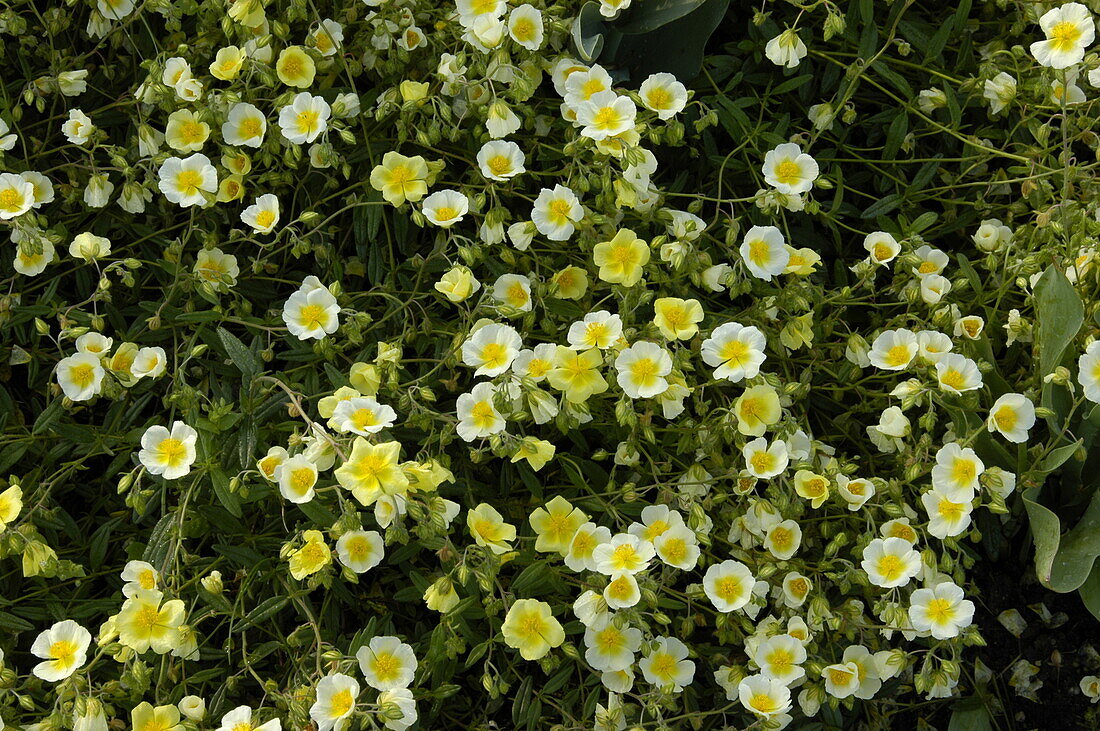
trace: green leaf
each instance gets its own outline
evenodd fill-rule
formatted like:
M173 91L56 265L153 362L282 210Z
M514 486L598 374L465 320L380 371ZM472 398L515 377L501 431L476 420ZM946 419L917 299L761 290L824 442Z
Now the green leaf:
M247 378L251 379L258 375L263 370L262 363L258 356L237 337L223 328L218 326L216 333L228 357Z
M990 714L979 697L974 696L960 701L953 706L952 713L948 726L948 731L990 731L992 727Z
M219 468L216 467L210 470L211 481L216 495L219 501L226 510L234 516L240 518L243 514L240 503L237 497L230 489L230 481L226 474Z
M614 54L606 53L614 63L630 70L631 78L639 81L654 73L661 72L671 73L683 82L698 75L703 59L703 52L708 40L725 16L730 0L707 0L695 10L648 33L629 34L619 34L614 25L608 28L617 35L614 45L609 39L608 46L615 45Z
M1095 493L1084 516L1075 527L1063 536L1061 532L1061 521L1053 511L1037 502L1038 488L1031 488L1023 493L1022 497L1028 516L1036 550L1035 561L1037 574L1041 583L1056 592L1063 593L1074 591L1083 585L1090 575L1096 558L1100 553L1100 489Z
M1100 565L1094 565L1093 569L1085 582L1079 589L1079 593L1084 604L1091 614L1098 620L1100 620Z
M1051 264L1040 278L1034 289L1039 329L1038 336L1040 355L1040 377L1052 372L1059 363L1065 350L1080 330L1084 317L1084 308L1076 291L1063 272Z
M707 0L650 0L639 4L636 9L632 9L621 23L616 23L616 29L625 34L639 34L653 31L690 13L703 4Z
M234 632L238 633L247 628L260 623L270 618L276 614L289 602L289 598L285 596L275 596L267 599L262 602L246 615L244 622L234 628Z
M590 63L599 57L603 47L606 28L603 16L599 13L600 3L589 1L583 6L574 21L571 32L571 36L576 50L582 61Z
M1041 472L1048 474L1056 470L1072 457L1077 450L1082 446L1083 442L1079 440L1072 443L1061 446L1051 451L1036 467Z
M869 219L885 215L898 207L902 201L902 194L894 193L881 198L869 206L861 213L861 217L865 219Z

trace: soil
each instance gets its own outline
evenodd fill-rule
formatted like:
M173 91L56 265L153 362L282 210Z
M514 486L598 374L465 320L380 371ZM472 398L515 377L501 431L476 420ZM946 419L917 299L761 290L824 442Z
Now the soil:
M1100 622L1090 614L1076 593L1058 594L1045 589L1036 580L1030 566L1003 562L999 564L985 564L987 571L975 570L974 579L981 592L976 601L975 622L981 627L988 646L974 650L967 665L973 668L973 658L979 658L995 674L987 689L992 703L1002 703L1004 712L994 717L995 727L1012 731L1039 731L1100 729L1100 705L1094 705L1080 692L1079 683L1082 676L1100 673ZM1036 692L1037 702L1019 695L1009 682L1013 674L1013 667L1021 658L1040 668L1034 679L1043 683ZM1000 612L1016 608L1028 625L1018 639L996 619ZM1059 626L1048 626L1033 608L1042 604L1057 618L1063 613L1065 621Z

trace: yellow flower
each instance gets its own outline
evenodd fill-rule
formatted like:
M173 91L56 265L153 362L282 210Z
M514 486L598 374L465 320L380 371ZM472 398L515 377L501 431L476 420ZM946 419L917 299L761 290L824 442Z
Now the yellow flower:
M548 372L547 379L551 386L564 392L566 398L573 403L582 403L592 395L598 394L607 390L608 384L598 369L604 361L599 350L594 348L583 352L578 352L563 346L558 346L554 368Z
M340 485L352 492L353 496L363 505L371 505L384 495L389 496L406 493L410 482L399 464L401 445L396 440L375 445L371 444L363 437L356 437L352 449L352 453L346 462L334 472L335 476Z
M477 545L487 548L495 554L499 555L509 551L512 547L509 542L516 538L516 528L505 522L500 513L493 507L484 502L467 512L467 526Z
M210 126L201 121L195 113L189 110L178 110L169 115L165 133L165 142L174 149L181 152L192 152L200 150L209 136Z
M752 436L762 436L768 427L778 422L782 413L778 394L770 385L762 384L747 389L737 400L734 408L738 421L738 431L742 434Z
M349 380L352 386L364 396L375 396L380 386L381 378L379 370L375 365L360 362L356 362L351 366L349 374Z
M428 166L422 156L407 157L394 151L385 154L381 163L372 170L370 180L372 187L382 193L383 197L394 206L400 206L407 200L412 202L419 201L427 193Z
M209 68L211 74L219 80L228 81L235 79L239 74L246 56L238 46L228 46L219 49Z
M321 398L318 403L318 413L322 418L331 419L337 406L344 401L361 396L360 392L354 388L346 386L342 386L335 391L333 395Z
M628 229L621 229L610 241L598 243L593 250L594 263L600 267L599 276L604 282L621 284L626 287L634 286L642 277L643 267L650 259L650 250L646 242L638 238L634 232Z
M537 660L546 655L550 649L560 646L564 642L565 636L562 626L553 616L550 605L545 602L532 599L521 599L514 602L509 610L502 627L502 634L507 645L520 651L521 656L526 660Z
M811 501L811 506L816 509L820 507L828 497L830 492L830 483L827 478L807 470L800 470L796 472L794 480L796 493L800 496Z
M449 301L457 303L465 300L480 289L481 285L467 266L456 266L446 272L434 286L435 290L444 295Z
M403 102L410 102L421 101L427 97L430 86L426 83L407 80L399 84L399 89Z
M173 705L168 705L153 707L149 702L143 702L132 710L131 723L133 731L179 731L183 727L179 724L180 718L180 713L177 707Z
M301 88L307 88L313 83L316 70L314 61L307 51L301 46L291 46L280 52L276 65L276 71L280 81L286 85Z
M538 471L553 458L557 448L548 441L526 436L521 442L512 456L510 462L515 463L525 459L534 471Z
M216 200L223 203L229 202L243 198L245 190L242 175L229 175L222 179L219 185Z
M558 494L543 507L535 509L530 516L530 524L537 535L535 550L541 552L557 552L563 555L568 553L572 539L577 531L588 519L587 515Z
M459 603L460 599L454 588L453 583L448 577L441 577L427 589L423 597L428 608L441 613L447 613Z
M688 340L698 333L698 323L702 321L704 316L703 310L698 300L692 299L686 300L674 297L658 298L654 303L655 316L654 323L667 340Z
M162 603L163 595L160 591L143 589L138 591L124 603L116 619L116 624L120 642L140 654L150 649L162 655L177 648L179 644L179 627L183 622L186 612L184 603L180 600L172 600Z
M555 274L550 281L558 288L555 296L562 299L570 299L577 300L584 296L588 285L587 273L584 269L574 266L569 266Z
M22 498L23 494L19 485L13 485L0 493L0 531L3 531L7 525L13 523L20 513L22 506Z
M290 554L289 561L291 574L294 578L299 580L318 572L331 562L331 550L325 542L322 532L315 530L308 530L303 533L304 545Z

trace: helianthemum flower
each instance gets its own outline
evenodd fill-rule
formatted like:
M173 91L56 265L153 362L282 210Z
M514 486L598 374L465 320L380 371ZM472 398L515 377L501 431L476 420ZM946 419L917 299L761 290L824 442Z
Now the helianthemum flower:
M789 195L798 195L810 191L819 173L819 166L811 156L803 152L797 143L784 143L766 153L763 166L763 173L765 181L781 193Z
M552 649L559 646L564 642L565 636L562 626L553 616L550 605L545 602L532 599L520 599L515 601L509 609L501 629L505 642L508 646L518 650L525 660L536 660L542 658Z
M1066 68L1082 61L1086 48L1093 42L1095 35L1094 21L1087 7L1081 3L1071 2L1049 10L1039 19L1039 24L1046 38L1031 44L1030 50L1040 64L1057 69Z
M142 448L139 454L139 459L142 464L151 474L158 475L170 480L178 479L188 474L196 457L196 445L198 434L193 428L180 421L175 421L170 429L162 426L151 426L146 430L141 439Z
M67 678L82 667L86 661L86 652L91 640L90 632L72 620L65 620L57 623L37 636L31 648L32 654L44 660L34 667L32 672L37 677L49 682L58 682Z

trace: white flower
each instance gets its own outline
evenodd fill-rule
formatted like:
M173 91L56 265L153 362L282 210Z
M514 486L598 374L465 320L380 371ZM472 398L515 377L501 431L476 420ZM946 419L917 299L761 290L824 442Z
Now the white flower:
M803 642L790 634L781 634L770 637L758 645L753 653L753 660L760 669L762 675L777 681L786 687L806 676L801 665L808 658Z
M667 390L669 384L665 377L672 372L672 359L667 350L655 343L640 341L620 352L615 361L618 384L630 398L651 398Z
M1030 51L1041 65L1059 69L1066 68L1082 61L1085 50L1094 40L1095 31L1094 22L1087 7L1079 3L1071 2L1047 11L1040 19L1039 24L1046 37L1045 40L1031 43Z
M459 396L456 405L459 422L456 428L458 434L463 440L468 442L478 438L484 438L503 431L506 426L505 420L496 409L493 403L496 393L493 385L484 381L475 385L472 390Z
M612 87L612 80L610 74L602 67L594 64L590 69L582 66L575 67L567 76L564 83L565 90L562 95L567 106L574 109L598 93L610 91Z
M998 219L986 219L981 221L980 225L971 238L977 248L984 252L995 252L1012 241L1013 235L1012 229L1005 225Z
M761 674L745 677L738 686L738 698L741 704L749 711L760 717L769 718L780 714L784 714L792 708L790 691L786 684L778 680Z
M601 672L625 670L634 664L635 653L641 649L642 635L641 631L628 625L623 621L616 621L614 615L604 615L588 625L584 635L585 659L593 668Z
M790 254L782 234L779 229L773 226L753 226L746 233L739 251L750 273L758 278L768 281L782 273L789 262Z
M919 348L917 335L908 329L885 330L877 336L868 355L871 364L880 369L897 371L904 370L917 355Z
M772 63L789 68L796 68L807 54L808 50L805 44L794 29L786 29L767 43L765 47L765 55Z
M569 347L580 350L586 350L594 347L603 350L614 346L622 337L622 320L618 314L612 314L604 309L586 314L584 318L571 324L566 337Z
M531 217L537 231L553 241L564 241L569 239L575 231L575 224L579 222L583 215L583 209L576 195L567 187L558 184L552 189L543 188L534 202Z
M982 377L975 361L958 354L951 353L943 355L936 363L935 368L940 389L957 394L981 388L983 384Z
M681 518L681 523L673 526L656 536L653 541L657 557L668 565L687 571L693 570L696 566L701 553L695 533L690 528L683 524Z
M316 701L310 708L310 717L317 725L318 731L331 731L344 719L350 716L355 707L360 690L358 682L352 677L338 673L323 677L318 683L316 689ZM345 724L340 724L342 729Z
M499 277L494 283L492 293L493 298L501 304L520 312L527 312L531 310L533 305L531 294L531 281L528 276L516 274L506 274Z
M522 123L519 117L502 101L497 101L490 105L486 120L486 127L492 139L499 139L507 136L517 131ZM503 24L497 24L502 30Z
M911 423L898 406L891 406L884 410L880 416L879 424L866 427L868 435L877 448L882 452L889 453L900 451L904 446L902 439L910 434Z
M381 404L371 397L361 397L357 396L341 401L336 407L330 420L329 426L343 432L348 432L363 436L369 436L393 425L396 415L395 410L391 406Z
M648 109L657 113L658 118L665 120L671 119L685 108L689 96L686 87L671 74L662 72L650 75L640 86L639 92L643 105Z
M0 220L9 220L19 216L29 211L35 203L34 186L32 182L17 174L11 173L1 173L0 178Z
M918 352L922 361L934 364L945 354L951 352L954 344L950 337L938 331L930 330L924 330L917 333L918 343Z
M961 534L970 524L973 507L970 501L958 501L934 487L921 495L921 502L929 517L928 533L941 539Z
M653 647L639 663L639 668L648 682L660 688L671 688L672 692L679 692L693 681L696 664L687 659L688 649L684 643L674 637L655 637Z
M123 595L128 598L132 597L139 591L152 591L157 589L159 578L159 573L149 562L139 561L128 561L121 573L121 579L126 583L123 588Z
M196 430L181 421L174 421L170 430L158 425L149 427L144 433L141 439L141 450L138 456L140 462L150 474L159 475L168 480L174 480L189 474L192 465L196 458L196 445L198 434Z
M538 51L544 40L544 27L542 15L538 9L528 3L516 7L509 14L507 23L509 35L514 42L531 51Z
M920 555L907 540L892 537L884 539L875 538L863 549L861 566L873 585L884 588L891 588L904 586L919 573L922 565Z
M515 142L502 140L491 140L483 145L476 156L477 162L482 175L491 180L498 181L505 181L525 172L525 155L519 146Z
M305 278L300 288L289 297L284 305L282 318L290 333L300 340L321 339L336 332L339 326L339 317L340 307L335 297L315 276L311 275Z
M322 56L327 57L333 56L340 48L344 38L343 29L339 23L331 19L327 18L321 21L308 37L310 44L320 52Z
M96 128L89 117L81 109L71 109L67 119L62 125L62 132L68 141L73 144L80 145L84 145L96 130Z
M1079 687L1083 695L1087 698L1094 704L1100 701L1100 677L1093 675L1087 675L1082 677L1079 683Z
M108 174L97 173L90 176L87 184L84 189L83 198L85 205L92 208L101 208L107 204L114 189L114 184L110 182Z
M291 503L303 504L312 500L315 495L314 489L318 476L318 468L314 463L303 455L297 455L288 459L275 468L274 476L282 496Z
M130 368L131 375L138 379L146 377L154 378L163 375L166 370L167 357L164 349L158 346L139 348Z
M872 261L878 265L886 265L897 257L901 250L901 246L892 235L886 232L879 231L866 235L863 245L868 252Z
M44 660L32 669L33 675L48 682L57 682L69 677L84 665L87 659L86 652L91 640L91 635L87 630L72 620L65 620L56 623L38 635L31 647L31 653Z
M1015 99L1017 91L1017 81L1012 75L1002 71L992 78L985 81L983 89L983 96L990 104L991 113L995 115L1002 111L1005 107Z
M922 300L926 303L931 305L939 302L945 294L949 293L952 287L950 280L943 276L938 274L929 274L924 276L920 277L920 292Z
M10 133L10 126L2 119L0 119L0 151L8 151L13 149L18 139L17 135L14 133Z
M706 364L715 368L714 378L719 379L723 378L735 383L747 378L754 378L760 373L760 367L766 358L764 351L766 340L762 332L754 326L746 326L736 322L722 324L713 330L710 336L701 345L701 356Z
M992 407L987 420L987 428L990 433L996 431L1009 441L1018 444L1026 442L1028 437L1028 431L1036 422L1035 406L1024 394L1014 393L1007 393L999 397Z
M788 467L789 457L786 442L778 439L770 445L764 437L759 437L747 443L743 449L743 454L749 474L754 477L761 479L766 479L774 477L782 473Z
M282 727L281 721L277 718L255 726L252 721L253 712L252 708L246 705L242 705L235 708L224 715L217 731L281 731Z
M105 373L99 356L95 354L78 353L62 359L58 362L56 369L57 380L67 398L75 402L88 400L100 393Z
M200 153L196 153L186 158L170 157L164 161L159 170L159 180L158 187L168 200L183 207L206 204L207 193L212 197L218 191L218 179L217 172L207 156Z
M391 690L383 691L378 695L377 703L380 707L391 711L395 708L402 713L400 717L394 718L388 711L384 718L384 726L394 731L403 731L413 725L417 719L417 714L415 701L410 690L406 688L398 688Z
M825 689L828 694L839 699L843 699L852 696L859 687L859 669L854 662L845 662L838 664L830 665L823 669L822 675L825 680Z
M917 103L920 110L926 115L930 115L936 110L944 107L947 103L947 98L942 89L932 87L932 88L920 91L918 94Z
M377 690L394 690L407 687L412 681L417 667L417 660L411 646L400 641L396 636L378 636L371 639L368 645L360 648L356 654L360 669L368 685Z
M908 613L913 628L921 632L930 632L935 639L942 640L957 636L961 630L971 624L975 608L973 602L965 599L963 590L952 582L946 581L929 588L916 589L910 597L911 604Z
M945 269L949 262L949 258L945 252L927 245L923 245L916 249L914 253L920 262L913 270L914 274L921 276L932 274L941 274Z
M307 92L300 92L293 98L292 103L281 108L279 114L279 123L282 134L290 142L295 144L312 143L327 130L327 121L331 114L331 107L321 96L314 96Z
M972 499L979 486L979 478L985 469L984 464L974 451L968 447L962 447L956 442L951 442L940 448L936 455L936 465L931 472L932 487L956 502L967 502Z
M47 241L42 241L42 252L31 253L18 243L15 247L15 258L12 264L16 271L26 277L35 277L45 272L47 266L53 263L57 255L54 245ZM11 240L14 241L14 234Z
M227 145L242 145L257 148L261 146L267 129L267 121L265 116L258 108L251 104L242 102L236 104L230 109L227 120L221 127L222 136Z
M755 579L747 566L739 561L728 559L708 567L703 579L703 588L706 595L719 612L728 613L742 608L751 600Z
M375 531L352 530L345 533L337 540L336 546L337 554L341 563L356 573L363 573L373 568L379 564L384 556L384 543L381 535Z
M465 195L456 190L444 189L431 194L424 199L422 205L423 214L428 221L443 228L447 228L461 221L469 209L469 202Z
M273 194L265 194L256 198L254 204L246 208L241 215L241 220L255 231L264 234L272 232L280 218L280 207L278 198Z
M802 538L802 530L795 520L785 520L771 527L768 531L762 546L778 560L789 560L797 551L800 546Z
M577 572L586 570L595 572L596 568L594 550L599 544L611 542L611 530L604 526L598 526L590 521L579 527L571 540L569 549L564 559L566 566L571 570Z
M603 592L603 597L609 608L614 610L625 609L635 606L641 600L640 588L636 578L633 574L625 571L612 573L609 581Z
M781 193L788 195L798 195L810 191L819 173L819 165L809 154L803 153L799 145L792 143L784 143L766 153L762 170L765 181Z
M507 324L490 323L476 329L463 344L461 350L463 363L476 369L473 375L492 377L502 374L509 368L522 346L522 339L517 331Z
M1100 341L1094 341L1087 346L1085 353L1078 358L1078 382L1082 387L1084 396L1090 401L1100 404Z
M620 573L635 574L644 571L655 554L655 550L651 542L627 533L620 533L613 536L611 540L597 545L593 551L593 561L597 572L610 576Z
M876 492L874 483L864 478L853 479L841 474L836 477L838 491L848 504L848 511L856 511L866 503Z
M582 126L581 135L599 141L616 136L633 129L637 112L635 104L629 97L620 96L609 90L598 92L576 106L577 122Z
M45 204L52 202L55 197L54 189L51 181L44 175L36 171L25 171L19 174L25 180L31 183L33 188L33 200L32 207L36 209Z

